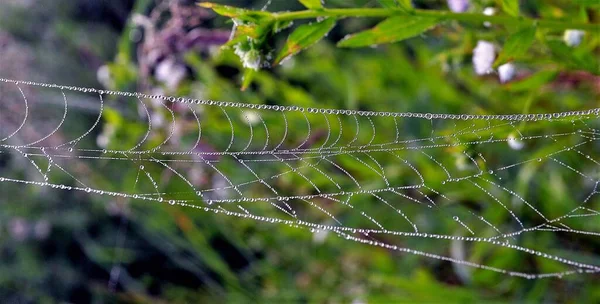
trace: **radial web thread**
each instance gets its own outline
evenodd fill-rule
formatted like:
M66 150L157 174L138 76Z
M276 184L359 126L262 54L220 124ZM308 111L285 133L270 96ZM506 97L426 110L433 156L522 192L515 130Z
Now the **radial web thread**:
M599 153L600 109L546 114L488 115L466 115L377 112L247 104L172 97L0 79L0 120L0 152L25 164L29 173L10 176L0 170L0 183L17 183L24 187L43 187L63 191L79 191L143 203L162 203L198 211L262 222L266 225L286 225L314 232L324 230L350 241L529 279L600 272L600 266L579 260L557 248L533 248L522 245L522 239L548 233L558 234L562 240L575 237L581 242L598 242L600 238ZM458 242L470 246L481 243L497 251L508 251L554 262L558 271L541 271L537 269L505 269L485 263L485 258L471 259L448 254L449 248ZM99 133L110 133L112 141L99 143Z

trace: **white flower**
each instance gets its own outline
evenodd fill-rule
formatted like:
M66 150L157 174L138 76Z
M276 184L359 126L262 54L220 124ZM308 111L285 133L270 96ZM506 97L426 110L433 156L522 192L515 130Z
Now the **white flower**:
M126 206L117 202L118 201L109 201L105 206L105 210L109 215L114 216L118 216L127 214Z
M495 47L491 42L479 40L476 47L473 51L473 63L476 74L481 75L489 74L492 70L492 66L496 56L496 52Z
M161 112L153 112L150 117L151 121L153 127L159 128L165 125L165 120Z
M468 0L447 0L447 2L449 9L453 12L460 13L464 12L468 10L470 6L470 1Z
M280 62L280 64L283 69L290 70L292 70L294 67L296 63L295 57L293 56L289 56L285 58Z
M469 164L465 155L461 153L459 153L455 155L455 165L458 170L463 171L469 169Z
M313 242L319 244L325 243L324 242L326 238L329 233L329 230L324 229L322 230L317 230L314 232L313 233Z
M186 76L187 72L185 66L178 63L173 58L169 58L160 62L156 67L155 76L157 80L165 84L169 90L175 90L179 84Z
M566 30L564 33L563 39L568 46L573 47L578 46L582 41L585 34L585 32L580 30Z
M497 10L493 7L487 7L483 10L483 14L487 16L490 16L495 15L496 11ZM491 23L487 21L485 21L484 24L485 27L490 27L491 25Z
M496 10L494 7L486 7L485 9L484 7L483 13L484 15L491 16L495 14Z
M222 177L218 175L214 175L211 182L212 182L212 187L214 190L206 194L211 200L221 200L228 199L230 195L229 187L230 185L225 178Z
M112 87L112 79L110 70L108 66L104 65L99 68L98 68L96 76L99 83L106 88L108 88Z
M514 134L512 134L512 133L508 135L507 141L510 148L514 150L521 150L525 145L521 140L516 138Z
M104 126L102 133L99 134L96 139L96 143L98 147L102 148L106 148L108 145L112 136L114 135L115 131L116 131L114 126L109 124L108 124Z
M98 147L105 148L107 147L109 142L109 138L106 135L102 134L98 136L96 140L96 143Z
M246 111L242 113L242 119L248 124L253 126L260 122L261 119L260 114L254 111Z
M245 50L240 43L234 46L234 52L241 60L244 67L256 70L260 68L262 60L262 56L261 56L260 52L254 49Z
M29 234L30 228L29 224L22 218L18 217L17 218L13 218L9 223L8 228L8 230L10 234L13 238L14 239L18 241L22 241L26 240Z
M463 260L467 259L466 255L467 257L465 242L461 239L456 238L451 241L450 248L450 256L454 259L459 260ZM472 276L472 269L469 267L462 264L454 263L453 262L452 266L455 272L458 276L463 282L469 282ZM461 236L458 232L455 236Z
M516 71L515 66L511 63L507 63L498 67L499 78L501 83L504 83L509 81L513 79L516 73Z
M51 225L49 221L44 219L41 220L35 223L34 228L34 234L35 238L39 240L43 240L47 238L49 235L51 231Z
M208 48L208 52L211 58L212 57L216 57L219 53L221 49L221 46L217 45L210 45Z
M245 67L257 70L259 69L261 62L261 57L258 51L254 50L250 50L250 51L246 53L243 59L243 63Z

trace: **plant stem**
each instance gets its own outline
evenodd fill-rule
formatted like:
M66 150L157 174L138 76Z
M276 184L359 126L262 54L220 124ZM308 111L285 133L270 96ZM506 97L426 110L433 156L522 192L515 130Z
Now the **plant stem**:
M579 29L583 30L600 31L600 24L594 24L553 20L535 19L524 17L515 17L504 15L494 15L490 16L481 14L467 13L455 13L448 11L428 10L416 9L410 12L399 10L394 10L379 8L350 8L348 9L334 9L308 10L288 12L274 13L273 16L275 20L284 21L290 21L300 19L308 19L320 17L334 17L338 18L357 17L376 17L383 18L393 16L399 16L403 15L410 16L433 17L442 20L453 20L477 24L488 22L495 24L530 26L537 24L538 27L556 30Z

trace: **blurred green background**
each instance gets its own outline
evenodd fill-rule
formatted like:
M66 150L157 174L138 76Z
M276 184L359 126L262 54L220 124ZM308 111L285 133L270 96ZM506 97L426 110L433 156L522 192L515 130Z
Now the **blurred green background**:
M326 39L276 68L261 70L248 90L241 91L241 64L232 51L219 51L219 46L229 40L230 21L193 5L193 1L111 0L59 0L53 1L5 0L0 3L0 77L14 79L230 101L379 111L472 114L542 113L588 109L599 106L600 84L598 60L600 37L591 32L567 60L564 53L537 43L519 63L514 81L501 84L496 75L478 76L473 72L472 51L480 39L502 43L506 37L506 29L495 26L467 27L451 22L421 37L396 44L364 49L337 49L334 43L349 33L374 25L378 20L350 19L340 22ZM49 190L0 183L0 301L5 303L108 302L204 303L209 302L393 303L402 302L551 302L594 303L600 301L600 280L597 274L531 281L478 271L471 275L462 275L450 264L365 246L328 235L187 210L79 194L60 195ZM567 0L531 1L522 1L522 9L530 16L568 20L581 15L581 7ZM105 126L95 141L108 140L115 149L135 141L144 123L132 120L123 125ZM600 241L594 236L577 238L573 257L584 257L589 264L600 265ZM265 4L272 11L302 9L301 5L291 0L214 1L260 10ZM564 197L579 195L571 192L567 176L557 180L539 181L541 189L562 188ZM376 0L327 0L329 7L377 7ZM493 254L486 263L516 268L525 261ZM24 169L0 154L0 175L7 176ZM417 1L413 3L420 8L446 9L446 1ZM477 12L500 1L473 1L470 10ZM544 41L562 42L562 32L547 32ZM552 234L542 241L559 246L566 241ZM598 231L598 219L590 218L584 229ZM108 286L113 271L120 271L117 286ZM589 8L588 17L598 22L598 12ZM543 195L538 199L551 201L553 195ZM420 133L417 126L405 132ZM524 245L541 240L525 239ZM471 194L464 193L465 202Z

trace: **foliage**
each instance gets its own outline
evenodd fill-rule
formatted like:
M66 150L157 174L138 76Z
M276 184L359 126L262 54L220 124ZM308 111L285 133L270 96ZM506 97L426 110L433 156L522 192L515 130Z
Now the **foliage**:
M291 25L291 22L303 19L327 20L326 24L319 22L313 25L302 25L290 34L288 40L273 62L259 54L252 58L259 58L262 64L251 64L244 60L244 56L239 54L245 67L255 69L262 66L278 65L282 60L307 48L324 37L336 21L346 18L356 18L373 17L386 19L374 27L356 34L350 35L338 42L338 47L361 47L396 42L420 35L440 24L455 20L475 25L492 24L503 27L513 32L505 42L504 50L497 59L493 67L523 57L535 40L536 28L540 29L540 40L557 53L564 54L557 46L543 38L553 32L574 29L589 30L594 37L600 32L597 25L588 23L585 17L582 23L565 20L554 20L550 18L533 19L521 14L518 0L500 0L504 14L496 15L469 13L454 13L443 10L431 10L415 9L409 1L394 1L378 1L383 8L344 8L340 9L324 7L320 1L299 1L308 9L303 11L279 12L252 11L209 2L200 2L200 6L213 9L216 13L233 19L235 24L234 29L237 37L229 43L244 51L240 53L254 52L258 54L271 53L269 41L283 29ZM592 72L598 72L598 60L592 58ZM582 3L580 7L583 15L587 17L586 6L592 4ZM246 78L246 85L251 81ZM246 74L249 78L252 74Z
M470 13L471 21L455 15L460 25L444 14L432 16L418 9L402 7L398 1L399 6L388 9L361 9L365 15L390 14L382 23L392 25L392 30L376 42L392 42L414 37L427 30L429 36L442 40L411 38L401 44L358 51L334 48L337 41L350 26L346 13L358 11L352 8L335 10L313 6L310 11L282 13L261 12L206 3L202 5L233 19L235 34L224 51L207 59L192 53L185 56L186 65L193 71L194 82L183 83L178 90L179 94L217 100L241 100L251 103L371 110L470 113L520 113L560 111L575 108L588 108L597 94L591 82L583 81L577 90L567 90L557 76L577 67L555 59L547 40L561 43L562 30L578 24L567 21L545 23L508 15L488 16ZM252 270L234 279L218 270L219 266L208 263L207 267L227 278L225 286L245 286L242 297L253 297L260 301L284 301L306 300L310 302L365 300L369 302L387 302L399 299L419 301L476 302L520 297L532 301L562 301L565 296L552 290L548 282L525 283L521 280L477 271L460 288L448 284L447 272L438 273L419 258L408 256L395 257L389 253L347 244L330 236L322 246L314 240L312 249L303 249L310 236L281 226L273 236L272 229L259 224L208 217L194 214L188 220L202 227L202 235L187 235L189 244L195 243L195 238L213 238L224 235L238 250L263 253L264 257L252 262ZM491 39L501 44L507 32L511 33L497 61L497 66L509 61L518 62L523 68L521 76L507 84L498 83L491 77L474 77L470 63L472 49L478 39ZM566 176L553 181L533 181L527 177L534 168L526 168L517 184L518 190L535 185L546 201L552 194L569 197ZM484 259L493 265L517 267L526 261L509 252L493 253L487 246L475 246L471 259ZM207 111L202 119L208 129L225 132L210 138L215 146L226 144L228 138L223 117L218 113ZM262 62L258 69L250 68L236 57L240 50L258 52ZM580 284L578 297L583 301L592 299L582 291L594 285L595 280L585 277L562 283L564 288ZM599 40L592 38L570 55L594 57ZM224 67L240 68L237 84L221 73ZM298 13L315 19L313 23L303 23L292 29L291 22ZM195 298L189 290L178 289L171 299ZM350 36L360 38L387 33L373 29ZM322 187L327 185L317 173L308 177ZM420 134L420 126L405 126L405 133ZM457 191L457 195L467 202L473 194ZM433 179L438 173L433 167L424 170ZM291 180L282 189L292 188L302 182ZM216 249L210 247L194 247L199 252L210 252ZM239 291L236 287L228 287L228 292L235 298ZM350 222L360 220L347 213L344 220ZM531 245L540 240L524 239L522 245ZM498 209L491 208L485 214L493 218ZM560 242L555 237L549 236L544 242ZM359 23L358 28L369 26L371 20ZM550 270L554 265L549 263L538 266ZM270 55L277 44L281 45L275 56ZM493 24L490 31L482 23L487 21ZM412 11L426 14L404 16ZM159 226L178 225L164 221ZM278 64L282 66L272 70L267 67ZM241 92L235 88L241 85L246 90ZM373 208L375 214L386 211ZM302 124L291 120L290 125ZM331 29L334 21L339 27ZM505 283L496 286L499 279Z
M492 17L475 12L454 14L445 10L444 1L323 1L302 0L294 7L292 1L274 1L282 12L261 11L209 3L200 4L234 22L235 33L223 51L206 55L192 50L177 55L191 74L173 89L158 80L140 73L136 53L137 42L130 40L137 27L130 22L122 32L115 61L109 64L113 89L137 89L139 83L151 84L141 89L159 89L170 94L205 99L314 107L403 112L495 114L559 112L597 107L600 38L597 34L597 1L532 1L518 5L518 1L474 1L473 10L480 11L490 4L503 11ZM2 223L17 215L31 220L48 213L55 228L47 241L11 239L9 233L0 233L3 252L0 274L0 288L50 302L64 300L84 285L90 301L156 302L185 303L226 301L231 302L340 302L365 301L370 303L409 302L471 302L520 300L527 302L599 302L598 277L588 276L529 281L476 270L466 279L459 279L454 268L412 255L399 255L377 248L362 246L327 234L323 244L315 235L285 226L279 227L189 211L166 205L149 205L136 201L109 202L93 196L54 196L29 187L22 199L36 204L16 204L3 195L0 201L9 210L0 214ZM539 203L561 201L560 210L543 210L553 215L574 206L576 194L569 187L571 175L561 174L555 166L548 173L548 179L531 180L538 167L526 166L512 185L520 191L536 191ZM104 133L115 148L128 147L142 136L146 123L137 117L135 105L116 98L107 101L110 109ZM513 62L520 70L511 82L501 84L493 75L481 76L473 74L472 51L479 40L489 40L502 48L492 68ZM527 260L510 252L493 252L489 246L479 245L470 249L468 259L498 266L552 269L558 266L545 260ZM568 241L552 233L538 239L526 238L518 241L525 246L544 244L571 255L583 254L585 258L598 265L598 240L593 238ZM135 176L137 171L111 167L114 176L100 176L88 167L89 178L119 192L134 186L120 181ZM224 145L229 138L222 114L208 111L200 118L213 132L209 144ZM564 29L585 29L587 33L581 45L572 48L563 41ZM115 262L123 266L118 291L112 294L105 286ZM428 125L403 125L403 132L412 136L427 136ZM460 202L486 201L485 197L455 189ZM501 208L487 203L484 215L502 222ZM183 131L182 141L189 141L197 131L193 123L178 126ZM429 164L418 164L433 180L444 175ZM133 13L146 14L152 1L138 1ZM390 170L399 181L409 176L391 161ZM305 191L297 188L301 182L292 178L280 187L286 190ZM125 234L127 241L121 254L116 248L116 236ZM21 193L22 189L2 183L0 193ZM409 241L405 244L434 252L442 249ZM186 186L174 178L165 190L175 191ZM105 213L108 204L122 206L120 215ZM385 214L388 210L368 200L374 214ZM463 150L446 152L459 165ZM157 109L153 114L164 121L170 115L165 109ZM432 223L450 231L455 224L442 220ZM582 229L599 226L597 220L572 227ZM524 149L531 156L543 154L536 146ZM320 186L327 184L317 173L309 176ZM351 213L344 218L350 223L361 220ZM44 253L47 247L58 248L50 258ZM374 48L350 49L345 47L366 46L385 44ZM300 129L289 138L301 142ZM456 204L458 212L469 212L466 206ZM369 177L369 173L354 167L361 177ZM283 12L289 7L306 10ZM380 7L361 7L374 2ZM126 221L125 230L119 229L122 220ZM152 146L159 138L153 138L147 145ZM337 3L345 8L329 8ZM353 129L349 121L343 127Z

